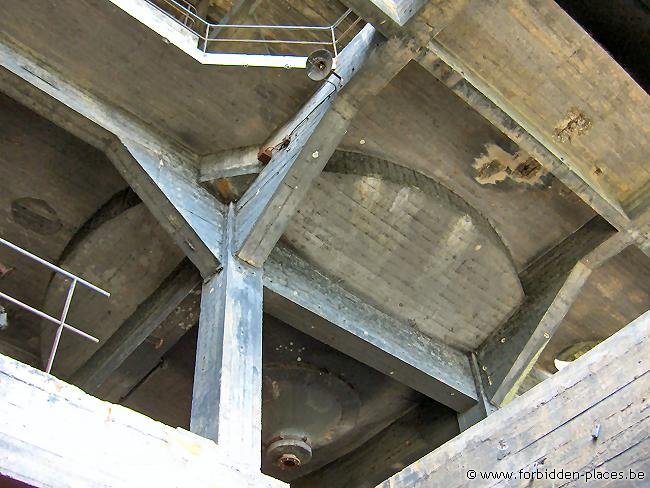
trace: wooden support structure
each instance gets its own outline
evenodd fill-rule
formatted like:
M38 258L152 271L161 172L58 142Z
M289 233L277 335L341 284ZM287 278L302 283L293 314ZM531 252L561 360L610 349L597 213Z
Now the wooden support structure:
M87 487L141 487L146 486L169 487L191 486L197 488L217 486L259 488L279 488L289 486L252 468L244 469L241 460L214 442L179 428L175 429L121 406L101 401L68 384L40 371L0 354L0 443L0 485L6 481L2 476L38 487L82 486Z
M500 405L512 399L516 392L519 384L532 367L568 311L592 270L581 261L614 233L613 228L600 217L596 217L564 241L529 266L521 276L526 298L517 312L491 335L480 347L477 355L488 397L494 404Z
M384 72L379 62L369 62L377 58L385 42L372 26L368 25L346 46L337 58L337 77L332 75L289 123L284 126L265 146L276 147L274 156L256 180L237 203L237 253L240 258L256 266L261 266L284 231L300 202L309 189L312 181L319 175L345 134L358 106L358 100L368 93L368 86L373 87L374 78L383 77ZM284 148L283 140L287 141Z
M542 486L571 482L577 483L600 480L602 484L612 483L628 486L646 486L650 470L647 406L647 393L650 389L650 311L636 320L553 376L489 417L381 484L381 488L411 488L437 486L451 487L497 485L520 486L538 483ZM559 472L569 473L570 479L560 478Z
M108 378L145 340L201 282L201 277L196 269L189 260L184 260L165 280L155 292L139 306L136 310L112 336L100 348L82 367L73 374L71 382L79 386L89 393L95 394Z
M467 355L421 333L416 329L400 322L365 303L333 282L290 251L278 245L264 266L265 300L266 310L272 315L300 330L457 411L464 411L476 403L476 392Z
M191 431L216 442L228 450L233 459L256 469L260 468L262 372L262 271L239 260L234 256L234 207L231 203L227 217L222 255L223 269L215 276L207 279L203 285L190 426Z

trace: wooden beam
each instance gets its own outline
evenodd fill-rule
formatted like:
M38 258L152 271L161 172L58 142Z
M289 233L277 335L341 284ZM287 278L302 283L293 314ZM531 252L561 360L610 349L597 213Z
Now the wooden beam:
M625 473L626 485L646 485L650 467L647 453L650 439L648 435L647 394L650 389L650 311L646 313L558 373L478 424L384 482L380 488L409 488L437 486L454 487L466 486L475 479L478 486L497 484L523 486L533 483L531 475L540 474L539 483L544 486L554 484L548 476L555 470L555 481L564 484L571 480L576 484L596 480L597 473L606 473L611 480L611 473ZM481 477L490 472L510 474L512 481ZM560 471L576 473L577 478L562 480L556 476ZM630 469L637 476L635 482L630 481ZM641 474L646 480L637 478Z
M274 250L264 266L265 306L268 313L321 341L457 411L465 411L477 402L476 391L468 359L465 354L427 336L416 329L385 314L362 301L333 282L286 248L278 246Z
M371 26L366 26L337 57L337 72L346 86L340 89L338 79L332 75L290 122L279 139L290 138L289 145L284 149L277 149L271 161L239 201L237 205L237 253L240 258L256 266L261 266L273 247L284 231L297 206L308 190L312 180L320 173L345 133L353 114L335 110L333 104L342 105L342 95L335 92L347 92L348 82L360 72L369 55L383 41ZM268 146L276 145L272 141Z
M477 404L465 411L457 414L458 425L461 432L462 432L491 415L497 409L490 401L485 391L476 355L472 352L469 356L470 364L477 394Z
M213 181L217 179L242 175L259 173L265 167L257 158L259 147L255 146L249 146L249 147L233 149L214 154L203 156L200 163L201 163L199 181L204 182Z
M102 346L87 362L72 375L71 382L92 394L96 393L108 378L152 333L201 282L201 277L196 269L189 260L184 260L164 281L154 293L148 297L111 337Z
M372 488L382 481L456 436L459 432L454 412L430 400L426 400L413 407L399 419L349 454L342 457L320 469L301 478L292 483L292 488L322 488L339 487Z
M534 364L566 314L593 269L581 259L590 260L590 253L597 248L600 255L604 251L598 247L614 233L613 228L600 217L596 217L575 233L529 266L522 274L521 278L526 297L518 311L489 337L479 348L477 356L484 378L485 389L492 403L500 405L512 399L517 391L519 384Z
M191 431L214 441L228 449L230 456L244 466L259 470L261 462L262 337L262 306L263 298L262 271L239 260L234 255L234 207L231 203L227 218L224 240L223 259L223 269L215 276L207 279L203 285L190 425Z
M72 84L57 73L37 62L14 46L0 42L0 65L12 75L3 72L0 81L10 95L53 122L105 152L126 180L131 185L161 224L205 276L213 275L219 265L220 238L224 211L223 205L206 190L197 185L198 170L194 166L195 156L180 146L157 134L127 114L113 107L92 94Z
M115 139L107 146L107 155L127 182L140 197L154 216L201 272L202 276L211 276L219 268L220 249L223 232L223 205L206 190L197 184L197 174L174 154L126 138L122 140Z
M459 97L529 154L537 160L546 170L550 172L617 229L623 229L628 225L629 220L621 206L610 201L593 188L554 154L550 151L505 111L494 103L475 86L470 81L468 75L462 75L446 62L452 63L451 55L446 55L447 62L440 60L439 53L444 51L442 47L438 46L433 50L434 43L418 58L418 62L437 79L451 90ZM488 90L487 86L482 88Z
M31 486L45 487L80 486L96 488L111 486L149 486L170 487L188 486L188 479L192 487L203 488L218 486L241 487L282 488L288 485L251 469L242 469L241 460L232 456L226 448L179 428L172 428L124 407L99 400L68 384L42 372L4 356L0 356L0 441L0 474Z

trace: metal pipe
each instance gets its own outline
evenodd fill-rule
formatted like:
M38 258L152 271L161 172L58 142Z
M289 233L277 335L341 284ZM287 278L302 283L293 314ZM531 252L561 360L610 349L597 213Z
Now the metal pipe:
M35 314L44 319L54 323L58 325L60 324L60 319L57 319L20 301L1 292L0 293L0 297L22 308ZM97 343L99 342L99 339L84 332L68 324L62 323L63 327L74 332L91 341Z
M245 39L215 38L213 39L209 39L208 42L230 42L253 43L283 44L291 44L314 45L332 45L332 43L328 41L304 41L282 40L269 40Z
M56 352L58 348L61 336L70 306L76 285L77 281L75 278L71 282L61 316L50 354L47 364L46 372L50 374Z
M86 281L39 257L9 242L2 238L0 238L0 243L27 257L28 257L53 270L67 277L72 280L75 280L87 287L107 297L110 297L110 293Z

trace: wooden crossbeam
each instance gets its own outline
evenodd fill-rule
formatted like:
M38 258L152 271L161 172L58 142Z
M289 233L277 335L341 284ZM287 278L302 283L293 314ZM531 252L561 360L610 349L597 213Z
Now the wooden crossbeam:
M468 75L460 75L461 68L454 69L448 63L453 63L453 57L449 54L439 45L430 44L429 48L418 58L419 63L437 79L451 90L459 97L529 154L537 160L544 168L550 172L609 222L618 229L623 229L628 226L629 220L620 205L613 203L593 188L574 172L561 160L541 143L506 112L480 91L478 87L472 84ZM440 60L439 53L443 53L447 62ZM487 86L481 88L488 90Z
M172 487L191 486L195 488L226 487L288 488L287 484L249 468L243 468L241 458L233 457L228 448L180 428L173 428L127 408L100 400L50 375L0 354L0 443L0 486L73 487ZM11 479L21 481L26 485L11 483Z
M454 487L495 485L516 486L566 484L582 484L597 480L596 473L623 473L622 486L646 486L648 473L648 434L647 393L650 389L650 311L636 320L550 378L476 425L382 483L378 488L422 488L434 486ZM560 479L558 473L578 473L578 478ZM504 481L504 472L516 477ZM629 477L631 469L636 476L634 481ZM555 478L543 477L546 472L549 477L555 470ZM489 479L480 475L492 472ZM542 478L530 477L538 472ZM500 474L500 480L491 477ZM603 483L609 479L599 478Z
M189 260L184 260L163 282L153 294L147 298L110 338L99 349L87 362L72 375L71 382L79 386L89 393L95 394L108 378L152 333L171 313L201 282L201 276Z
M365 303L333 282L286 248L279 246L274 250L264 266L265 306L269 313L300 330L457 411L462 412L473 406L477 400L475 387L467 355L421 333L415 328L400 322Z
M614 235L613 239L618 240L613 228L600 217L596 217L553 249L530 265L522 274L521 278L526 297L518 311L491 335L480 347L477 354L484 380L485 389L494 404L501 405L513 398L521 381L532 367L568 311L597 262L602 263L604 257L609 257L612 241L606 240Z

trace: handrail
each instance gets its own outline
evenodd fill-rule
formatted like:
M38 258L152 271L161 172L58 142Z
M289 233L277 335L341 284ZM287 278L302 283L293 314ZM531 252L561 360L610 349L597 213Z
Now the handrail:
M78 284L82 285L99 294L110 297L110 293L75 275L0 237L0 243L18 253L70 279L70 283L67 294L62 313L59 319L55 318L48 314L0 291L0 297L8 302L26 310L48 321L58 325L53 344L47 363L46 372L50 373L59 344L62 332L64 328L71 331L92 342L98 343L99 339L78 329L66 323L66 321L76 286Z
M200 48L203 52L208 52L209 43L222 42L226 43L265 44L310 45L328 46L332 48L335 58L339 50L339 43L360 20L359 18L337 39L336 30L345 19L353 12L350 8L331 25L323 26L281 25L211 23L199 16L194 7L188 2L184 0L145 0L160 11L166 14L172 19L198 36ZM211 33L216 30L218 32L225 29L259 29L281 31L300 31L329 32L328 41L305 41L294 39L275 39L269 40L262 38L253 39L212 37ZM170 12L159 5L161 1L186 19L183 23ZM189 26L187 19L192 19L193 28Z

